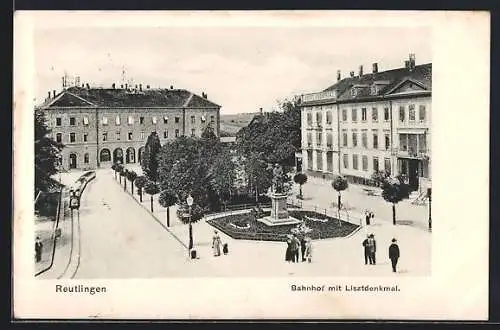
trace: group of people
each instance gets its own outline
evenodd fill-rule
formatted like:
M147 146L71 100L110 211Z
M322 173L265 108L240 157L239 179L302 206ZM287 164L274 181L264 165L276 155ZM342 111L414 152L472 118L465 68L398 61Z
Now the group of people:
M306 261L310 263L312 262L312 239L308 236L303 236L299 239L296 234L287 235L287 241L286 239L287 246L285 256L285 261L294 263L299 262L300 258L302 262Z
M222 244L222 241L216 229L214 232L214 235L212 239L212 248L214 256L217 257L221 255L221 248L223 254L226 255L228 254L228 246L226 242L226 244Z
M372 220L374 217L374 213L372 211L366 210L365 211L365 217L366 225L370 225Z
M362 244L364 248L365 265L376 265L376 242L374 234L369 234ZM388 254L391 261L392 269L393 272L397 272L396 266L398 261L400 257L400 252L399 247L395 238L393 238L389 247Z

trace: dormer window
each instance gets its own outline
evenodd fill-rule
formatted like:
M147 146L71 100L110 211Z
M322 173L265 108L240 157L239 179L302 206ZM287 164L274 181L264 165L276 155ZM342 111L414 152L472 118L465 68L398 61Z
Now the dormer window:
M371 87L371 95L376 95L378 94L378 90L377 85L373 84Z
M120 125L120 116L116 116L115 120L115 124L118 125Z
M357 95L357 89L356 88L352 88L351 91L351 97L356 97Z

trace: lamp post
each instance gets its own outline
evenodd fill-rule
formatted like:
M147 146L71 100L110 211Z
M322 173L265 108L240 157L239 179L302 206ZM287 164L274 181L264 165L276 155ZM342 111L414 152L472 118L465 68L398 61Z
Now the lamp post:
M193 246L193 235L192 231L191 214L191 208L193 204L193 197L189 194L186 200L187 204L189 208L189 245L188 247L190 252L192 250Z
M431 196L432 192L432 188L428 188L427 191L427 193L429 201L429 205L428 220L429 231L432 231L432 226L431 209L431 203L432 199Z

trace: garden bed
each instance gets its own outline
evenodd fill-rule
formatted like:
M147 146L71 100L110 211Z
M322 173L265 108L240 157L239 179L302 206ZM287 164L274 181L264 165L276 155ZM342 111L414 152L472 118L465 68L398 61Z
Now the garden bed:
M207 223L234 239L239 239L269 241L286 241L286 235L291 234L291 230L297 226L295 225L268 226L258 221L248 213L242 214L227 215L219 218L207 220ZM339 225L339 220L313 211L293 210L289 210L289 216L299 219L304 219L305 225L311 229L311 232L307 235L314 240L348 236L360 226L347 222L341 220ZM264 212L263 216L269 216L270 212ZM319 219L326 220L325 222L321 221L316 221Z

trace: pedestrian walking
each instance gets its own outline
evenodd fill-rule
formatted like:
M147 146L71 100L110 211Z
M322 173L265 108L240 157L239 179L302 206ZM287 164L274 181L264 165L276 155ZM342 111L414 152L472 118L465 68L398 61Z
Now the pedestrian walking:
M287 246L285 256L285 261L290 262L292 261L292 239L291 235L287 235L287 241L286 239Z
M368 241L369 251L369 260L371 265L375 265L376 263L376 241L374 237L374 234L371 234Z
M297 238L295 234L293 234L291 240L292 240L291 247L292 262L298 262L299 258L300 242L298 238Z
M305 262L306 260L305 254L306 248L306 237L303 235L301 238L300 242L301 254L302 258L302 262Z
M312 262L312 240L310 237L306 237L305 240L305 258L309 264L310 263Z
M217 231L214 231L213 242L212 247L214 256L217 257L221 255L221 245L222 245L220 236L219 236Z
M400 256L400 251L399 247L395 238L393 238L392 241L392 243L389 248L389 259L391 260L392 270L393 272L397 272L396 268L398 260Z
M365 217L366 225L370 225L371 214L367 209L365 212Z
M35 248L35 256L36 262L40 262L42 258L43 243L41 241L39 236L36 237Z
M370 260L369 255L370 257L370 250L369 243L370 235L367 235L367 236L363 242L362 244L364 249L364 255L365 265L367 265Z

